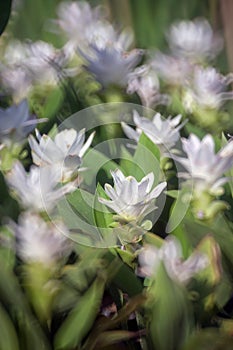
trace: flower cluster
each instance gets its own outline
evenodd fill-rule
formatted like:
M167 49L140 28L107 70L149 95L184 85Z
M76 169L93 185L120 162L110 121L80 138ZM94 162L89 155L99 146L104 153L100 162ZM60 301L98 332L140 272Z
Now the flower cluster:
M233 271L232 244L232 212L225 210L232 205L233 183L233 124L231 119L233 74L222 73L220 65L214 67L214 59L222 49L223 41L204 18L175 22L165 33L169 51L163 54L158 46L154 51L146 43L147 35L137 36L135 42L132 29L119 27L118 21L111 22L117 2L106 2L106 10L101 6L94 7L87 1L69 0L60 2L54 11L56 18L46 21L46 29L53 32L54 42L23 40L14 40L11 25L2 37L0 72L1 93L0 98L0 261L2 268L2 282L0 292L0 322L5 339L0 338L0 349L90 349L118 347L118 343L127 348L148 348L160 350L203 348L193 337L205 334L211 343L208 326L218 327L219 348L227 348L228 339L231 347ZM130 1L123 4L135 17L141 5ZM24 2L19 6L14 2L15 16L24 6ZM137 24L140 18L133 19L135 33L140 33ZM146 8L150 2L142 2Z

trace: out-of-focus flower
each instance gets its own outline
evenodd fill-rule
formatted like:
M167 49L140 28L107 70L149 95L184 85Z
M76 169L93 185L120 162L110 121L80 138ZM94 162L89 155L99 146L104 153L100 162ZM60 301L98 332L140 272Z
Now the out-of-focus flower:
M152 172L146 176L139 182L132 176L125 177L123 173L118 169L111 172L113 178L114 184L114 188L109 184L105 184L105 191L108 196L110 200L99 198L99 202L103 203L114 211L118 215L120 220L128 222L134 221L139 222L148 214L154 209L155 209L154 200L159 196L166 186L166 182L163 182L158 185L152 190L152 188L154 181L154 176Z
M31 166L30 170L27 174L23 166L20 162L16 162L13 167L11 171L7 175L7 181L10 187L15 191L17 196L22 204L24 208L36 212L51 211L56 205L58 200L60 200L64 195L73 191L77 188L75 183L71 182L63 186L59 186L60 175L55 167L43 167Z
M219 53L223 46L223 41L218 35L214 34L212 29L207 20L199 18L192 21L181 21L175 24L173 24L167 34L167 39L171 50L175 55L189 59L192 61L202 61L209 58L213 58Z
M10 225L15 233L17 241L16 249L19 256L26 264L35 263L39 263L48 267L67 257L71 251L71 246L69 240L67 239L68 235L68 230L62 222L47 223L37 214L29 212L26 212L19 217L19 223Z
M204 255L198 252L194 252L187 260L184 260L182 254L182 249L179 241L173 236L169 236L165 241L160 249L150 245L144 247L139 255L139 262L140 266L138 272L141 276L150 277L156 277L157 269L162 261L170 278L183 284L187 284L194 275L200 271L206 268L209 264L207 256Z
M152 67L161 79L165 81L167 84L175 86L183 86L192 71L192 67L190 63L186 60L181 57L175 57L164 54L160 53L162 52L157 52L153 58L151 60L151 65Z
M96 44L92 43L89 46L89 50L79 50L80 54L82 55L86 62L86 68L90 73L94 75L97 81L105 87L109 85L114 85L125 86L127 83L129 75L138 63L140 62L143 52L142 50L135 49L129 52L126 52L122 49L120 49L116 42L112 42L104 47L99 48Z
M31 148L33 161L36 165L41 166L51 165L52 167L56 167L59 174L62 182L68 181L72 176L76 174L81 164L83 156L90 146L92 142L95 133L93 132L85 143L85 129L83 129L79 132L73 129L66 129L58 133L57 133L53 141L49 136L45 134L41 136L37 130L37 135L38 143L32 135L29 136L29 143Z
M149 118L140 117L136 111L134 111L133 119L136 126L136 130L135 130L124 123L121 124L126 135L131 139L138 141L141 133L144 132L159 148L162 156L169 156L169 153L179 139L180 135L179 130L183 127L184 123L180 124L182 116L178 115L173 118L169 117L168 119L162 119L161 113L156 113L152 120L148 119Z
M0 69L0 79L3 87L7 94L8 94L12 95L13 101L17 103L28 96L32 88L32 78L28 73L23 67L18 66L13 67L1 66Z
M196 67L194 71L193 77L194 78L190 80L189 85L184 95L184 107L191 113L195 108L214 109L219 109L225 100L233 99L233 92L231 91L227 92L227 87L233 80L232 74L227 75L229 76L224 76L219 73L212 67L204 68L200 67Z
M99 20L103 19L103 14L100 7L92 8L88 2L82 1L67 1L59 4L58 11L57 10L58 15L58 19L52 22L59 27L66 35L68 39L77 44L81 40L86 39L86 34L89 33L90 29L93 31L95 30L95 26Z
M149 66L145 65L135 69L129 76L127 89L127 93L132 94L136 92L140 98L142 103L145 107L150 108L154 107L160 104L165 104L165 105L169 103L169 96L164 94L160 94L159 89L160 87L158 78L155 73Z
M206 190L212 194L218 194L222 192L221 186L228 181L228 178L221 176L233 166L233 141L229 141L216 155L214 141L211 135L206 135L201 141L195 134L191 134L188 139L182 139L183 149L187 153L187 158L175 157L176 160L182 164L187 171L186 173L182 173L179 175L187 179L191 179L195 190L198 194Z
M64 75L70 75L71 71L64 68L68 62L70 58L68 52L65 47L59 50L52 46L52 45L42 41L38 41L36 42L28 43L28 56L25 64L28 70L32 73L33 77L36 82L45 83L49 85L56 85L60 77Z
M14 142L21 142L35 127L38 122L43 122L47 119L41 119L37 120L35 116L30 114L27 100L23 100L22 102L17 105L14 105L6 109L0 108L0 141L5 144L8 145Z
M71 69L65 68L69 61L72 54L72 51L67 44L61 49L57 49L50 44L42 41L32 42L26 42L12 41L7 46L4 57L4 63L1 67L1 78L4 88L13 94L16 100L21 96L25 96L32 88L36 84L56 85L61 77L77 74L77 69Z

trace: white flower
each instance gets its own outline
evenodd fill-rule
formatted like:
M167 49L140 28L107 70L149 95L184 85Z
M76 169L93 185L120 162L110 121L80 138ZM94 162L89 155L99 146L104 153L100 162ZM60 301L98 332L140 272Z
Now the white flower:
M226 93L227 87L233 80L232 73L225 77L219 73L212 67L204 68L200 67L196 67L194 71L193 79L189 80L189 86L186 91L184 98L184 105L189 112L192 112L193 107L197 107L213 109L219 109L225 100L233 99L233 91L227 92Z
M11 171L8 173L6 178L9 185L15 192L17 196L22 204L24 208L37 212L50 211L56 206L58 200L59 200L66 194L76 190L76 186L74 182L69 183L64 186L59 186L60 175L58 171L53 167L44 167L40 168L35 166L31 166L30 170L27 174L23 166L20 162L16 162L13 167Z
M151 70L150 67L145 65L135 69L132 73L129 74L128 84L127 89L127 93L131 94L136 92L140 98L142 103L146 107L151 108L157 105L162 104L168 104L169 100L168 96L160 94L159 89L160 87L158 78L154 71Z
M222 49L223 43L221 38L213 33L212 29L207 20L199 18L193 21L181 21L175 24L173 24L167 34L167 38L170 48L174 54L181 57L185 57L194 61L199 60L204 60L208 58L214 58L218 52Z
M180 85L182 86L190 75L192 68L191 64L186 60L181 57L175 57L163 54L161 52L157 52L151 61L151 65L160 78L170 85Z
M15 233L17 242L16 245L17 252L21 259L26 263L39 263L43 264L47 267L57 263L61 259L68 257L71 251L71 246L66 236L68 236L68 230L62 222L47 223L38 215L30 212L26 212L19 217L19 224L10 225Z
M123 220L128 222L133 221L139 222L148 214L155 208L154 203L155 198L159 196L166 186L166 182L161 183L152 190L154 179L153 173L151 173L146 176L139 182L132 176L125 177L123 173L118 169L111 172L113 178L114 184L114 189L110 184L105 184L105 191L108 196L111 200L107 200L103 198L99 198L99 202L103 203L114 211Z
M58 20L52 21L61 28L60 29L67 35L68 39L76 43L86 38L86 33L90 31L90 27L94 31L96 23L104 17L101 11L100 6L92 9L89 3L84 1L67 1L59 4L58 11Z
M182 253L182 249L179 241L173 236L169 236L165 241L160 249L150 245L144 247L139 255L139 261L140 267L138 271L140 275L149 277L156 276L157 271L162 261L170 278L183 284L187 284L192 277L197 273L202 270L206 268L209 263L207 256L197 252L195 252L186 260L183 259Z
M47 119L41 119L37 120L35 116L30 114L27 100L22 100L18 105L14 105L6 109L0 108L0 141L5 144L8 144L14 142L19 142L23 140L35 127L38 122L43 122Z
M29 144L31 148L33 161L37 166L43 166L50 165L57 168L61 181L66 181L70 179L77 171L82 161L82 158L90 146L92 142L95 133L93 132L85 143L85 129L83 129L79 132L73 129L66 129L56 134L56 135L53 141L48 135L40 135L37 130L37 136L38 142L31 134L29 137Z
M221 176L233 166L233 141L231 141L216 154L215 153L215 148L214 141L211 135L207 135L201 140L193 134L191 134L188 139L182 139L183 149L187 153L187 158L175 157L175 159L183 165L187 172L180 175L188 179L191 179L194 186L195 190L202 192L203 191L208 191L214 194L221 190L221 186L229 180Z
M121 124L125 133L129 138L138 141L141 133L144 132L148 138L150 138L159 148L162 156L166 156L169 155L169 151L172 151L172 148L176 143L179 139L180 135L179 130L183 127L184 123L180 123L182 116L178 115L173 118L169 117L168 119L162 119L161 113L156 113L152 120L148 119L149 118L140 117L136 111L134 111L133 119L136 126L136 130L135 130L124 123Z
M32 88L32 77L24 67L18 66L6 67L8 66L1 66L0 73L0 77L2 85L7 94L10 94L16 103L27 97L30 92Z
M13 41L9 43L5 52L5 63L3 66L1 74L3 83L7 89L17 90L13 86L18 82L13 79L21 80L25 86L30 92L31 85L39 83L41 84L56 85L59 79L63 75L71 75L78 70L72 69L65 69L64 67L68 62L72 53L68 45L66 45L61 49L57 49L50 44L43 41L29 42ZM15 73L10 73L11 69ZM8 69L8 73L4 72ZM19 84L18 89L21 90Z
M56 85L58 81L60 76L64 74L68 74L69 70L63 68L68 63L69 57L68 52L65 47L59 50L52 46L52 45L42 41L27 43L28 55L25 64L27 68L31 73L35 81L41 83L45 83L51 85Z

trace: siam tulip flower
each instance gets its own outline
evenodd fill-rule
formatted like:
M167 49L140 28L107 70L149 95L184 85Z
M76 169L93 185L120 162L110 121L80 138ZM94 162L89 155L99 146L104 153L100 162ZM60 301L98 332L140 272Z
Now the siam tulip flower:
M151 212L155 208L154 204L154 200L159 196L166 186L166 182L162 182L152 190L154 179L153 173L151 173L146 176L139 182L132 176L125 177L123 173L119 169L115 169L117 170L110 172L113 178L114 184L114 189L110 184L105 184L105 191L108 196L110 200L99 198L99 202L102 203L110 208L116 213L118 218L124 222L130 222L132 221L141 222L144 217Z
M13 142L21 142L35 127L38 122L43 122L48 119L41 119L37 120L35 116L30 114L27 100L26 99L17 105L14 105L6 109L0 108L0 141L5 144L10 144Z
M165 105L169 103L169 97L166 95L160 94L159 89L160 87L158 78L154 71L152 71L148 65L146 65L135 69L129 76L127 89L127 93L132 94L136 92L140 98L143 105L148 108L152 108L160 104L165 104Z
M167 38L170 48L174 55L180 57L189 59L192 61L202 61L209 58L214 58L220 51L222 49L223 43L222 39L217 35L213 33L213 31L207 20L199 18L192 21L181 21L175 24L173 24L167 34Z
M133 119L136 126L136 130L135 130L124 123L121 124L126 135L131 139L138 141L141 133L144 132L148 138L150 138L159 148L162 156L167 156L168 154L179 139L180 135L179 130L183 127L184 123L180 123L182 116L178 115L172 119L171 117L163 120L160 113L156 113L152 121L147 118L140 117L136 111L134 111Z
M12 95L13 100L15 103L19 103L20 101L28 96L32 89L33 84L32 79L32 77L25 68L18 66L11 67L5 66L1 66L0 71L0 77L1 83L6 93Z
M95 76L96 80L105 87L112 85L116 85L123 86L127 85L129 75L135 67L140 61L144 51L135 49L129 52L123 51L125 50L119 48L116 42L113 41L104 47L100 48L95 44L91 43L89 47L91 51L90 53L86 52L83 50L79 50L80 54L84 58L86 62L85 66L88 71Z
M195 252L186 260L183 259L182 253L182 249L179 241L173 236L169 236L164 242L161 248L159 249L154 246L149 245L144 247L139 255L139 261L140 267L137 272L142 276L147 277L155 277L158 270L160 264L163 263L170 278L183 284L187 284L193 276L200 271L206 268L209 264L207 256L197 252Z
M231 91L227 92L227 87L233 80L232 74L227 75L229 76L224 76L219 73L212 67L204 68L200 67L196 67L194 71L193 79L191 79L190 83L184 97L184 105L189 112L192 112L194 108L215 109L219 109L225 100L233 99L233 92Z
M92 8L88 2L82 1L67 1L59 4L58 11L58 19L52 22L59 27L62 32L64 32L69 40L77 44L81 40L86 39L86 32L93 31L95 27L99 20L103 19L103 14L100 7Z
M179 175L192 181L195 191L199 194L206 191L212 194L217 194L222 191L221 186L228 181L228 178L221 176L233 166L233 140L228 142L216 155L214 141L211 135L207 135L201 140L193 134L191 134L188 139L182 139L183 149L187 153L187 158L175 157L175 159L183 165L187 172Z
M51 211L56 205L58 200L65 196L65 194L69 193L77 189L75 182L71 182L63 187L59 186L60 175L56 168L47 166L40 168L36 166L31 166L30 170L27 174L23 166L20 162L16 162L13 167L11 171L7 175L7 181L9 185L15 192L21 203L23 207L29 210L36 212Z
M174 86L183 86L192 71L192 65L186 60L181 57L175 57L164 54L160 52L156 52L155 56L151 59L151 65L152 67L161 79L168 84Z
M49 85L56 85L61 75L72 75L76 70L65 69L64 67L68 62L70 58L70 53L66 46L59 50L52 46L52 45L42 41L38 41L36 42L28 43L27 46L28 52L28 56L25 64L27 68L32 75L35 81L41 83L45 83Z
M85 128L78 132L73 129L65 129L57 134L53 140L47 135L40 135L37 130L37 136L38 142L31 134L29 137L29 144L31 148L33 161L36 165L41 166L51 165L52 167L56 167L58 172L59 172L61 181L68 181L72 176L76 174L80 165L82 161L82 158L90 146L94 137L94 131L90 136L85 143Z
M67 238L68 234L68 230L62 222L57 222L53 223L51 222L47 223L37 214L29 212L24 212L19 218L19 223L11 225L15 234L17 242L16 248L19 256L26 264L37 263L43 264L47 268L52 265L56 264L63 259L68 257L71 251L71 245Z

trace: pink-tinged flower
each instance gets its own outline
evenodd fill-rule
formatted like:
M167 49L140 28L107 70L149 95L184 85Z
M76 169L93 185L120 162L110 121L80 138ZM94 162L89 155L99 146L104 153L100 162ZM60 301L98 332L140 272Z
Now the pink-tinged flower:
M152 108L160 104L164 104L165 105L169 103L169 96L164 94L160 94L159 88L160 88L158 77L155 73L149 66L145 65L135 69L129 76L127 89L127 93L132 94L136 92L140 98L143 105L148 108Z

